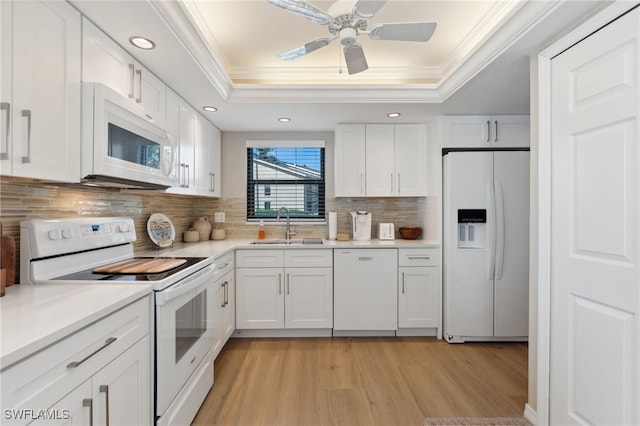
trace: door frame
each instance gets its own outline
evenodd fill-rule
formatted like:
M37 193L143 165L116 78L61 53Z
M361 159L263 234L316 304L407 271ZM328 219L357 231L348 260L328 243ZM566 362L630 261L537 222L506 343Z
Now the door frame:
M551 62L553 58L588 36L638 5L638 3L625 0L618 0L586 21L568 34L545 49L532 59L532 140L537 141L538 167L531 172L538 175L531 178L537 182L537 235L532 235L532 255L535 249L537 256L537 268L532 263L532 269L536 268L537 280L533 281L537 284L537 306L531 305L534 309L530 309L530 324L536 323L537 329L537 338L535 344L536 367L533 372L530 365L530 380L535 377L536 408L527 406L525 416L536 425L548 425L550 412L550 349L551 325L551 171ZM532 229L536 228L532 216ZM534 245L537 238L537 249ZM533 79L537 74L537 82Z

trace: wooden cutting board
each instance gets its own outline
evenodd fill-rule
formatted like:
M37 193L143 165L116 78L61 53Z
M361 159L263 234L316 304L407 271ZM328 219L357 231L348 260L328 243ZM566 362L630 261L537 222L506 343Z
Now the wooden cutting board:
M9 236L2 236L0 246L1 255L0 256L0 268L5 270L5 284L7 287L15 284L16 270L16 246L14 238ZM2 228L0 223L0 236L2 233Z
M123 274L149 274L165 272L182 265L186 263L186 259L148 258L150 259L130 259L98 267L93 269L93 272L98 273Z

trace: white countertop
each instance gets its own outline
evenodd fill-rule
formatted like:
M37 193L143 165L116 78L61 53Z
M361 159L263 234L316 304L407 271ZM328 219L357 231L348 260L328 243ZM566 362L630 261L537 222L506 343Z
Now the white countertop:
M0 299L0 370L109 314L152 292L152 285L109 284L81 285L46 284L38 285L23 284L7 287L5 296Z
M162 249L146 251L138 254L145 256L194 257L219 257L236 249L281 249L286 248L290 249L349 248L436 248L440 245L436 242L424 240L406 240L402 239L390 240L380 240L374 239L365 242L355 241L345 241L323 240L323 244L298 244L294 245L274 244L250 244L256 239L241 239L232 238L224 240L211 240L192 243L177 242L171 247Z

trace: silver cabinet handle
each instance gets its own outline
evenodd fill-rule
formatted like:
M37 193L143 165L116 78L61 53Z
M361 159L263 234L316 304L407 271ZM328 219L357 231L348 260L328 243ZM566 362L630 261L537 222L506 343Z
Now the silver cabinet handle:
M408 256L408 259L411 260L429 260L430 258L430 256Z
M393 193L394 185L393 173L390 173L390 177L391 193Z
M22 117L26 117L28 125L27 132L27 156L22 156L22 163L30 163L31 161L32 136L32 116L30 110L22 110Z
M133 99L135 95L134 79L135 71L134 64L129 64L128 67L129 67L130 75L130 91L128 97L129 99Z
M495 140L493 141L498 142L498 122L496 119L495 124Z
M90 398L85 398L87 399L83 399L82 404L83 402L83 407L88 407L89 409L89 426L93 426L93 400Z
M107 339L106 340L103 345L79 361L74 361L68 364L66 368L75 368L77 367L83 363L96 354L104 349L111 344L117 340L117 338L115 337L111 337Z
M397 192L400 193L400 173L397 173Z
M186 187L189 188L190 186L190 166L189 164L185 164L186 170Z
M491 131L490 122L488 119L487 124L487 138L486 142L491 142Z
M222 303L220 306L220 307L224 308L226 304L225 299L226 292L225 285L226 287L226 282L225 282L221 284L221 289L223 293L221 294L223 295L222 300L223 298Z
M290 273L287 273L286 278L286 290L287 294L290 294Z
M402 272L402 292L404 295L405 291L405 274L406 273Z
M135 73L138 77L139 85L139 92L138 90L139 95L137 99L136 97L136 103L142 103L142 71L139 69L135 71Z
M210 187L209 191L211 192L215 192L215 173L211 173L211 172L209 173L210 179Z
M358 260L361 261L372 261L373 259L373 257L359 257Z
M106 420L106 426L109 426L110 422L109 417L109 389L108 385L100 385L99 390L100 393L104 392L105 394L105 400L106 406L105 404Z
M224 291L225 306L229 304L228 292L229 292L229 281L225 282L225 293Z
M0 110L6 111L6 117L5 140L5 152L0 154L0 160L9 160L10 144L10 121L11 123L10 103L2 102L0 105Z
M279 286L279 293L277 294L282 294L282 274L280 273L278 274Z

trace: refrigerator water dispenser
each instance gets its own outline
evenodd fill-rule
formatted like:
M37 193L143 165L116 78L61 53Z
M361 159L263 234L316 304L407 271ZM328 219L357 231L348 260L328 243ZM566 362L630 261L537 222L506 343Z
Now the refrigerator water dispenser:
M458 209L458 248L463 249L484 249L486 244L486 226L487 218L486 209Z

